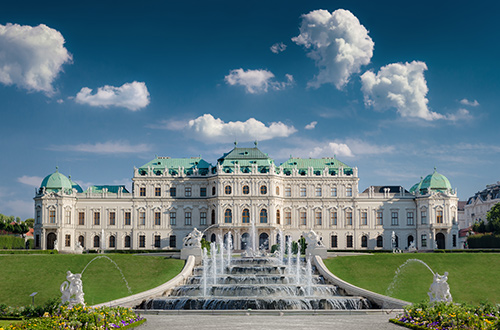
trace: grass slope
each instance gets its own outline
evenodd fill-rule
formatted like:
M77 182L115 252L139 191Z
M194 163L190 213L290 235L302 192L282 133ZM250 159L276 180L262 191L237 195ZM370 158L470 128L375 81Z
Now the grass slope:
M35 297L35 304L40 305L52 298L61 298L60 286L66 279L66 272L81 273L85 266L93 259L100 255L0 255L0 304L15 306L26 305L31 303L30 293L39 292ZM184 261L162 257L118 254L105 254L110 258L120 267L130 287L133 294L155 287L167 281L177 275L184 266ZM93 260L82 276L82 280L86 303L91 305L130 295L119 271L114 264L105 258Z
M424 265L417 262L411 262L401 269L393 290L388 290L398 268L408 259L420 259L429 265L433 271L442 275L446 270L449 274L448 281L454 302L475 303L487 301L494 303L500 303L500 282L498 278L500 274L500 254L483 254L479 253L461 254L451 254L427 253L425 254L380 254L361 256L352 256L338 257L326 260L325 263L332 273L357 286L379 293L384 294L415 303L429 300L427 293L433 280L432 274Z

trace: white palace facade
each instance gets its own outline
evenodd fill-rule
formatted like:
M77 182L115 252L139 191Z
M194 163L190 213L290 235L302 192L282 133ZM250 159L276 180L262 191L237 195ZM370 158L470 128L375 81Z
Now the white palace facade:
M392 236L394 232L398 249L406 249L412 243L419 250L458 248L457 197L447 178L435 171L414 185L409 191L400 186L371 186L362 192L358 190L358 169L347 165L335 158L308 159L291 158L277 167L271 157L255 148L235 148L218 159L215 166L198 157L192 158L157 157L143 166L134 169L131 193L123 186L110 185L92 186L85 190L57 170L44 179L34 198L35 210L34 238L36 248L73 252L81 249L116 250L161 250L180 249L185 236L195 228L203 232L208 241L214 241L230 232L236 249L244 249L254 222L260 243L266 248L277 243L277 235L280 230L289 238L297 240L311 228L319 235L327 248L335 250L356 250L393 249Z

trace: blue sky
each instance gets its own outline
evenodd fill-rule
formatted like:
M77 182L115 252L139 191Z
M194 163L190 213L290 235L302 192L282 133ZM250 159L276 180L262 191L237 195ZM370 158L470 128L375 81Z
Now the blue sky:
M19 4L4 4L0 13L0 151L0 213L28 218L32 216L34 189L56 167L84 186L92 184L130 184L134 166L141 166L156 156L187 157L200 155L210 163L235 146L253 146L253 140L279 164L289 157L336 157L359 170L361 191L370 185L402 185L408 188L435 169L448 177L462 200L499 179L500 147L498 141L499 111L496 103L499 87L500 30L497 25L498 4L490 1L422 1L405 4L400 1L196 1L170 2L148 1L119 3L89 1L82 3L25 1Z

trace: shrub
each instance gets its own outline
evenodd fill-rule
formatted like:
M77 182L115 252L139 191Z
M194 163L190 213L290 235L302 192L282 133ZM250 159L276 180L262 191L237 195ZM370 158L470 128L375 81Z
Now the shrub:
M0 249L24 249L25 247L25 242L24 238L8 235L0 235Z
M469 248L475 249L476 248L500 248L500 236L498 236L491 234L475 234L477 235L472 235L467 238L467 241Z

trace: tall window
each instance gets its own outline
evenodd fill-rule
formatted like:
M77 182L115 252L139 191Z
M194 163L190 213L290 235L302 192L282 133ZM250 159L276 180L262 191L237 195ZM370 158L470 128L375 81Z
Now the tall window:
M330 221L332 226L337 226L337 211L333 211L330 213L331 217L331 221Z
M38 210L36 212L36 224L40 224L41 222L41 212L42 211Z
M306 213L305 211L301 211L300 214L300 224L303 225L307 225L307 218Z
M407 225L414 225L414 213L412 212L407 212Z
M154 247L157 248L161 248L161 236L159 235L155 235L154 238Z
M79 221L78 224L80 225L84 225L85 223L85 213L83 212L79 212L78 221Z
M65 218L66 224L71 224L71 212L70 210L66 210L65 213Z
M249 187L248 185L244 185L242 190L243 192L243 194L248 195L249 193Z
M379 225L383 225L383 211L377 211L376 216L376 224Z
M146 189L145 187L141 187L140 190L140 196L146 196Z
M160 197L161 195L161 187L155 187L155 195L156 197Z
M109 238L109 248L115 248L116 246L116 239L114 235L111 235Z
M192 213L190 212L185 212L185 224L186 226L190 226L192 223Z
M317 226L321 226L322 224L322 212L315 212L315 225Z
M125 226L126 225L131 225L131 212L125 212L124 217Z
M114 212L110 212L109 215L109 225L114 226L116 223L116 213Z
M85 247L85 239L83 235L80 235L78 238L78 242L79 242L81 247Z
M214 187L216 186L212 187L212 196L215 196L216 194L216 187Z
M277 210L276 213L276 221L279 226L280 223L280 210Z
M346 225L351 225L353 224L352 220L353 221L352 211L347 211L346 214Z
M146 239L145 235L140 235L139 238L139 247L141 248L145 248L146 244Z
M176 224L176 212L170 212L170 224L171 226L175 226Z
M215 210L212 210L211 215L211 223L212 225L216 223Z
M50 210L49 213L49 222L52 223L56 223L56 211L54 210Z
M347 187L346 190L346 196L348 197L352 197L352 187Z
M268 221L267 211L266 209L262 209L260 212L260 223L267 223Z
M279 186L276 186L276 195L279 195L280 193L280 191Z
M427 247L427 236L426 234L422 234L421 237L421 246L423 247Z
M226 188L224 190L226 195L227 193L227 195L231 194L232 191L231 186L228 185L224 187Z
M337 248L338 246L338 236L336 235L332 235L331 238L331 248Z
M192 195L192 188L190 187L185 187L185 197L191 197Z
M291 225L291 213L290 211L286 211L285 214L285 224L287 225Z
M263 185L260 187L260 193L263 195L267 194L267 186Z
M201 187L200 190L200 197L206 197L207 195L207 188L205 187Z
M287 197L291 197L291 187L285 187L285 196Z
M337 197L337 187L331 187L331 196L333 197Z
M146 213L144 211L140 211L139 214L139 225L145 225Z
M317 197L321 197L322 195L322 188L320 187L316 187L315 190L315 196Z
M244 209L242 212L242 223L250 223L249 215L249 211L248 209Z
M71 235L67 234L66 236L65 234L65 247L71 247Z
M154 224L158 226L162 225L161 224L161 213L159 212L155 212L154 215Z
M398 217L398 212L391 212L391 225L396 226L399 224Z
M346 247L348 248L352 248L353 246L353 236L351 235L347 235L346 238Z
M171 235L169 239L169 244L170 248L176 248L176 237L175 235Z
M421 224L427 224L427 212L426 210L422 210L421 213Z
M377 238L377 243L376 243L378 248L382 248L383 246L383 238L380 234Z
M452 236L452 243L453 247L456 247L457 245L457 236L458 235L454 234Z
M207 212L200 212L200 225L206 225L207 223Z
M367 248L368 246L368 237L365 235L364 234L361 238L361 247L363 248Z
M361 223L359 224L364 225L366 226L367 224L367 213L366 211L362 211L361 214Z
M224 215L225 224L226 223L232 223L232 210L230 209L226 209Z
M94 212L93 215L94 216L93 221L94 219L93 224L96 225L100 225L100 212Z
M306 197L306 187L300 187L300 196L302 197Z
M443 211L441 210L437 210L436 223L443 223Z
M172 197L176 197L176 187L171 187L170 190L170 196Z
M100 237L98 236L94 236L93 243L94 243L94 247L96 248L100 247Z
M124 243L124 247L126 248L130 248L131 246L131 239L129 235L127 235L126 237L125 235Z

